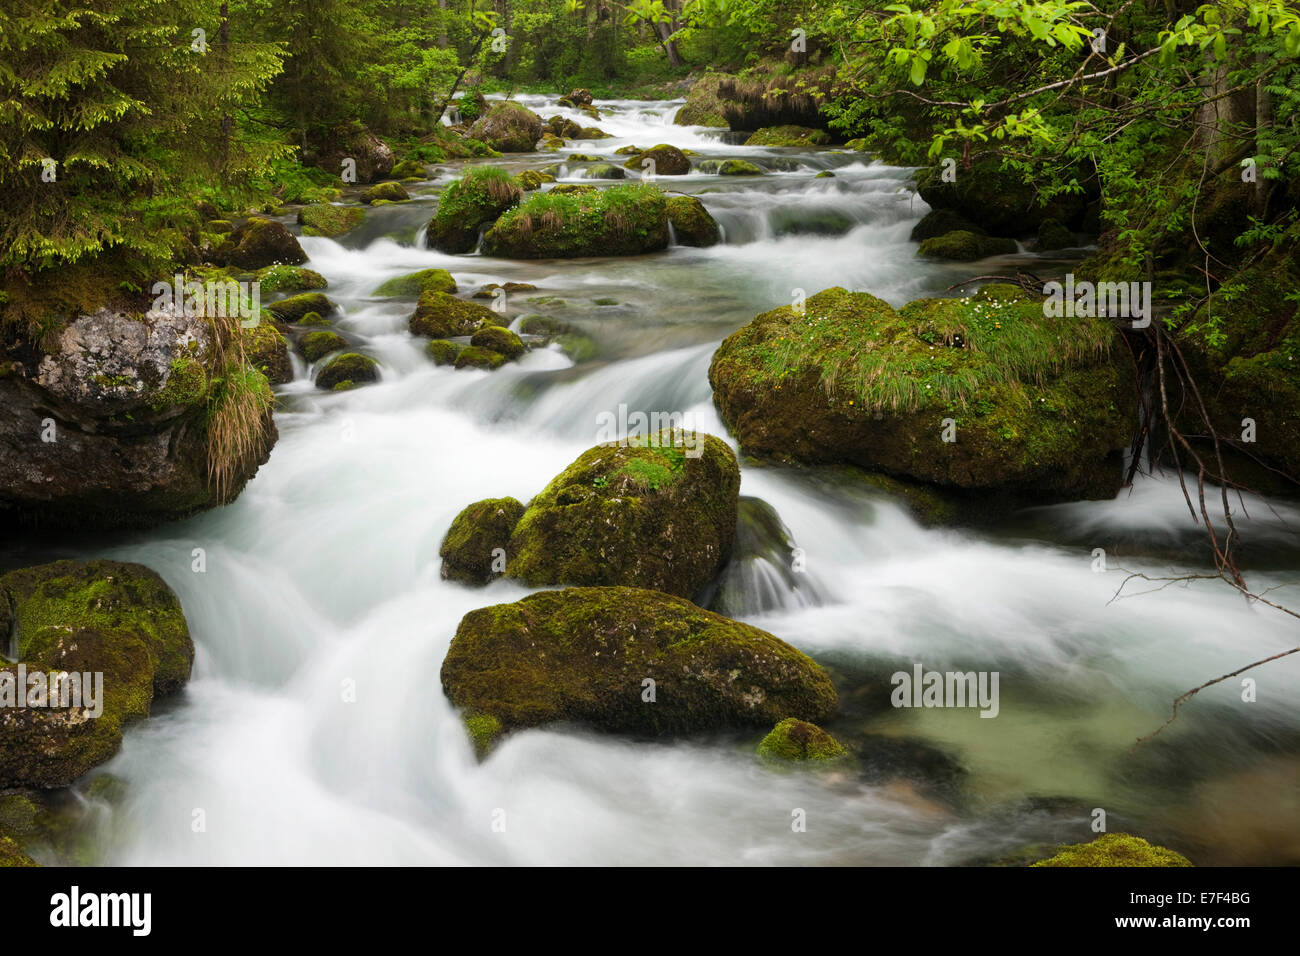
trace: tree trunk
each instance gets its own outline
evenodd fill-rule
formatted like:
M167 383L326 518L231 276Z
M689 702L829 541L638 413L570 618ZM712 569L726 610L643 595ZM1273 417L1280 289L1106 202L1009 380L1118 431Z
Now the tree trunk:
M680 68L683 64L674 41L669 38L674 31L672 26L668 23L656 22L654 28L668 57L670 64L673 68Z
M437 46L441 49L446 49L448 45L447 20L447 0L438 0L438 4L440 11L440 16L439 23L440 31L437 40Z

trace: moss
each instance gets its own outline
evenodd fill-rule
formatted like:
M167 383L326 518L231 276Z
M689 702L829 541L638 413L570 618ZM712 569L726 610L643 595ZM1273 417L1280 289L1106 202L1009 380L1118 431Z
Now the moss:
M710 160L701 161L698 165L698 171L702 173L730 176L751 175L764 175L766 171L752 162L736 159Z
M623 169L611 163L596 163L586 168L586 177L589 179L612 180L621 180L627 178Z
M484 347L472 345L463 349L457 354L454 365L456 369L472 368L486 370L494 370L505 364L507 360L505 356L498 352Z
M175 407L202 407L208 402L210 391L210 382L204 365L193 357L182 355L172 360L167 378L153 399L152 404L154 409L159 411Z
M454 365L456 358L465 347L446 340L436 339L426 344L425 353L439 366L448 365Z
M507 359L511 360L516 359L523 355L525 347L519 336L505 328L494 326L485 326L474 333L470 341L471 346L489 349L502 355Z
M417 178L423 180L428 178L428 172L423 162L416 159L406 159L396 163L390 173L394 178L401 179Z
M955 232L969 232L983 235L984 231L956 212L946 209L936 209L927 213L910 232L911 241L921 242L927 239L936 238Z
M454 705L470 714L495 716L506 731L564 720L588 724L606 731L654 736L716 730L729 727L768 726L789 715L816 721L828 719L838 707L835 692L825 672L805 655L766 632L701 609L686 600L651 590L621 587L598 587L539 592L515 603L478 609L463 617L441 669L442 686ZM654 699L649 701L647 679L654 681Z
M659 144L628 158L623 164L624 168L644 173L647 172L646 163L653 162L654 175L684 175L690 171L691 165L689 158L677 147L666 144Z
M346 382L351 387L376 381L379 377L378 364L373 358L356 353L344 353L331 360L316 376L316 387L326 390L339 390L338 386Z
M919 300L898 311L870 295L831 288L808 299L803 316L788 306L765 313L722 343L709 370L717 406L748 452L816 463L846 462L903 479L968 490L1012 489L1035 500L1112 496L1120 485L1119 456L1127 444L1135 411L1131 375L1116 358L1117 333L1107 320L1098 318L1050 319L1036 302L990 298ZM956 441L944 441L944 419L953 419Z
M753 133L745 142L745 146L786 147L808 147L828 145L831 141L830 135L824 131L801 126L786 125L762 128Z
M408 200L410 197L405 188L399 183L390 181L376 184L363 191L359 200L364 204L370 205L380 202L398 202Z
M523 505L513 498L488 499L471 504L459 513L453 521L440 546L442 578L474 585L484 585L505 572L494 568L494 549L505 551L511 534L525 510Z
M1038 251L1044 251L1061 249L1073 247L1077 244L1073 232L1067 228L1056 219L1049 218L1040 223L1035 246Z
M317 292L308 292L281 299L267 306L266 310L279 322L294 323L309 313L314 312L321 315L333 313L336 307L324 294Z
M320 273L299 266L275 265L258 271L256 277L260 285L260 293L267 294L286 292L298 292L316 290L327 288L328 283Z
M308 363L315 363L330 353L343 350L348 347L348 342L341 336L331 331L322 330L312 332L303 337L298 344L299 350Z
M271 322L261 322L256 326L249 328L240 327L240 335L246 360L266 377L270 384L284 384L293 380L292 366L289 357L287 340Z
M486 325L501 325L501 317L490 308L451 295L431 288L421 294L415 311L407 324L412 334L440 338L472 335Z
M302 326L327 326L331 324L330 321L324 318L318 312L312 311L303 315L295 324Z
M444 269L426 269L389 279L382 284L371 295L379 297L417 297L427 290L433 290L446 293L454 293L459 290L451 273Z
M718 94L719 83L725 78L725 74L715 73L705 73L691 88L688 94L686 103L675 114L673 122L678 125L690 125L720 128L727 128L729 124L723 115L722 105Z
M672 225L676 241L682 245L706 247L718 243L721 239L721 229L699 199L689 196L670 196L666 201L667 214Z
M364 211L358 207L327 204L313 204L304 207L298 211L298 222L303 228L303 235L311 236L335 237L350 231L360 224L364 217Z
M608 138L612 138L612 135L596 127L582 127L575 138L579 140L596 140Z
M835 761L849 756L848 751L833 737L815 724L795 718L787 718L778 723L759 744L757 752L762 758L784 761Z
M555 176L547 173L529 169L523 171L516 176L515 180L523 191L533 191L539 189L542 184L555 182Z
M1139 837L1121 833L1103 835L1088 843L1069 845L1050 858L1031 865L1038 867L1189 867L1194 865L1180 854L1166 848L1153 845Z
M464 722L475 751L476 755L480 760L486 757L503 732L503 728L499 719L491 715L474 715L465 717Z
M532 500L510 539L508 574L530 584L626 585L652 588L689 597L698 591L719 569L729 555L735 532L739 482L739 469L729 448L714 436L696 435L700 457L687 457L682 434L663 431L653 436L653 444L644 438L597 446L584 453Z
M19 845L2 831L0 831L0 868L7 867L35 867L39 865L24 853Z
M828 170L824 170L817 173L814 177L814 179L832 179L836 178L835 174Z
M534 195L523 204L502 216L484 236L483 245L485 253L513 258L570 258L601 255L632 255L665 249L668 242L668 222L665 195L658 189L644 184L571 193L553 191Z
M534 150L537 142L542 136L543 125L541 119L534 113L517 103L508 100L491 102L486 113L475 120L469 131L469 135L486 143L494 149L505 152L529 152Z
M922 240L917 254L924 257L960 261L971 261L996 255L1015 253L1018 247L1014 240L987 236L968 231L958 230L936 237Z
M280 221L250 216L214 253L214 258L221 264L227 264L246 269L257 269L277 263L298 265L306 261L307 257L297 240Z
M462 179L452 183L441 194L437 210L426 231L430 247L451 254L461 254L473 251L478 242L480 228L495 221L506 211L518 203L522 195L521 189L508 172L495 166L475 166L468 169Z

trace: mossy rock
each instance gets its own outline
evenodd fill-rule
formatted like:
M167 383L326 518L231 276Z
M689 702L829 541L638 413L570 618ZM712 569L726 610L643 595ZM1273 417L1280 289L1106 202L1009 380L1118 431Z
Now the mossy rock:
M813 660L771 634L698 608L687 600L652 590L622 587L594 587L540 592L517 602L473 610L462 619L441 670L442 687L453 704L471 717L494 717L506 731L564 721L587 725L609 732L649 736L679 735L738 727L768 726L788 715L821 722L836 713L838 702L829 677Z
M765 175L767 171L751 162L737 159L719 160L702 160L697 167L698 171L702 173L731 176Z
M264 294L301 292L324 289L328 286L327 280L319 273L299 266L275 265L258 271L256 278L260 285L260 292Z
M503 152L532 152L542 135L543 125L541 118L521 105L511 101L498 101L490 104L486 113L478 118L469 129L469 136L487 143L490 147Z
M956 212L946 209L938 209L929 211L913 228L909 237L912 241L921 242L927 239L937 238L953 232L963 231L983 235L984 231Z
M493 166L474 166L467 169L463 178L452 183L442 191L436 213L426 228L427 243L433 248L449 254L471 253L478 244L480 228L496 221L504 212L517 204L522 196L522 190L512 176L504 170Z
M918 255L923 257L959 261L972 261L997 255L1014 253L1019 249L1014 239L987 236L972 232L959 230L922 241L918 250Z
M571 323L546 315L538 313L532 313L521 317L519 321L519 328L522 333L544 337L552 337L576 332L577 330Z
M653 162L653 175L683 175L689 172L691 167L690 159L677 147L667 144L659 144L629 158L623 163L624 168L637 171L643 175L650 172L645 165L647 161Z
M550 135L562 139L575 139L581 134L582 127L577 122L563 117L557 114L549 118L545 125L545 129Z
M814 175L813 179L832 179L836 178L835 174L828 170L823 170Z
M1139 837L1122 833L1104 834L1091 842L1065 846L1055 856L1031 864L1036 867L1189 867L1194 866L1187 858L1172 850L1154 845Z
M601 158L595 155L580 153L573 153L566 158L566 162L571 163L581 163L600 162Z
M538 149L553 152L557 151L565 146L565 139L548 132L545 132L538 144Z
M289 324L297 323L300 319L310 313L331 314L335 311L335 306L323 293L309 292L281 299L265 307L277 321Z
M205 224L204 231L219 235L224 235L234 232L234 225L230 220L216 219L210 221Z
M517 359L525 353L525 347L519 336L506 328L498 326L484 326L473 334L470 341L471 346L489 349L500 354L509 360Z
M432 290L445 293L454 293L458 291L457 284L448 270L435 268L422 270L393 278L386 281L371 294L377 297L417 297L428 290Z
M599 191L597 187L593 185L580 183L559 183L548 192L553 195L570 195L586 193L593 193Z
M360 224L364 218L364 211L359 207L320 203L304 206L299 210L297 218L299 223L303 228L303 234L307 236L336 237L350 231Z
M307 260L307 256L296 239L283 224L275 220L256 217L251 217L229 235L213 255L214 260L219 264L254 270L275 264L299 265Z
M418 178L422 180L428 178L428 172L424 163L415 159L406 159L395 164L390 174L397 179Z
M555 182L555 177L549 173L529 169L521 172L514 178L523 191L534 191L540 188L543 184Z
M381 202L399 202L409 200L411 196L399 182L387 181L372 186L363 191L359 200L364 204L369 205Z
M502 569L494 569L497 556L493 553L497 548L504 555L512 532L525 511L524 506L512 497L477 501L466 507L453 521L440 546L442 578L474 585L484 585L504 573Z
M918 176L918 194L934 209L949 209L993 235L1019 235L1035 230L1044 219L1054 218L1067 225L1081 219L1090 197L1085 194L1062 194L1044 205L1039 203L1036 190L1014 170L1002 169L1000 160L994 159L977 163L969 170L958 170L954 181L943 182L943 168L936 166L922 171Z
M1035 248L1039 251L1046 251L1070 248L1077 244L1074 233L1058 221L1050 218L1043 221L1039 227Z
M736 529L739 481L739 468L729 446L713 436L666 431L626 440L627 444L602 444L586 451L531 501L509 540L507 574L530 585L620 585L647 587L690 598L720 570L729 556Z
M39 865L27 855L18 844L10 837L0 830L0 868L9 867L35 867Z
M622 168L611 163L596 163L586 168L586 176L591 179L621 180L626 178L626 174Z
M472 335L485 325L501 325L501 318L492 309L438 290L431 289L421 294L415 311L408 322L409 329L412 334L444 339L454 337Z
M577 136L572 138L582 140L596 140L608 138L612 138L612 135L596 127L582 127Z
M461 350L456 356L454 367L458 369L470 368L484 370L494 370L507 363L507 358L500 353L484 347L471 345Z
M532 196L525 203L503 215L484 236L483 249L486 254L520 259L561 258L614 255L633 255L662 250L668 245L668 219L664 192L649 185L627 185L579 192L554 190Z
M812 761L835 761L849 757L849 752L833 737L815 724L795 718L785 718L760 742L757 753L765 759L791 762Z
M299 326L313 327L324 326L328 326L332 324L329 320L324 318L318 312L312 311L303 315L295 324Z
M348 341L333 331L321 330L311 332L298 341L297 348L308 363L315 363L331 353L348 349Z
M179 601L158 575L142 565L110 561L62 561L11 572L0 578L0 598L7 624L13 628L16 657L30 672L103 673L102 713L96 717L85 708L5 707L4 746L0 747L0 790L17 787L47 788L66 785L117 753L123 727L132 720L148 716L153 699L177 691L189 678L195 652ZM16 665L0 667L0 674L16 675Z
M439 366L454 365L457 357L465 346L441 339L436 339L429 342L425 347L426 354Z
M378 363L372 358L356 353L344 353L331 360L317 375L315 385L322 390L340 390L338 386L346 384L349 388L379 380Z
M681 245L703 247L711 246L721 241L721 231L719 226L700 200L692 196L670 196L666 201L667 212L677 242Z
M855 152L867 152L870 148L869 141L865 138L855 138L845 142L843 149Z
M508 294L537 290L537 286L530 283L524 283L509 281L503 284L499 283L488 283L476 290L472 297L478 299L496 299L498 290Z
M285 384L293 380L293 372L286 339L272 323L260 321L257 326L250 328L241 328L241 336L246 360L266 377L267 381L273 385Z
M686 102L675 114L673 121L675 125L689 125L716 128L728 128L730 123L725 119L721 101L719 95L718 86L725 79L730 79L723 73L705 73L689 90Z
M1131 372L1120 358L1118 334L1106 318L1045 318L1041 304L1024 298L922 299L897 310L874 296L834 288L808 298L802 314L788 306L766 312L722 343L708 372L717 407L747 453L815 464L846 463L904 480L977 495L985 506L999 499L1038 502L1113 497L1120 488L1122 455L1130 440L1136 408Z
M808 147L829 145L831 141L830 135L822 130L793 125L765 127L754 132L745 142L745 146L780 147Z
M467 716L464 721L468 735L474 748L476 756L481 760L487 756L502 735L504 730L499 720L492 715L481 715Z

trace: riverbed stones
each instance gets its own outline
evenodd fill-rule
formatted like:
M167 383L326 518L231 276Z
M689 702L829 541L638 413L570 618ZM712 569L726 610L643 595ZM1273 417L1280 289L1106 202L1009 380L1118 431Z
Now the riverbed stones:
M683 175L689 172L691 167L690 159L677 147L667 144L659 144L630 157L623 163L624 168L644 174L651 172L656 175Z
M483 585L504 574L506 552L505 547L515 526L526 510L524 506L514 498L507 497L498 499L486 499L467 506L453 521L440 546L441 574L443 578L475 585Z
M485 326L498 326L502 324L502 317L490 308L435 289L429 289L421 294L414 312L408 322L409 329L412 334L441 339L472 335Z
M1048 319L1041 304L1008 285L966 299L916 300L899 311L872 295L833 288L812 296L801 310L786 305L765 313L721 343L708 372L717 407L747 453L806 463L842 463L959 493L978 494L983 504L1113 497L1122 482L1121 463L1137 411L1131 372L1121 358L1118 334L1108 320L1098 318Z
M565 721L591 726L609 732L648 736L671 736L739 727L769 726L792 715L808 721L824 721L835 713L838 702L829 677L813 660L768 632L710 613L681 598L652 590L624 587L589 587L540 592L515 603L495 605L470 612L462 619L442 667L441 681L448 698L470 718L493 717L505 731Z
M330 391L342 391L377 381L379 377L378 364L373 358L354 352L338 355L322 368L317 375L315 383L318 388Z
M118 752L123 727L132 720L148 716L153 699L175 693L188 681L195 652L179 601L158 575L142 565L110 561L64 561L14 571L0 577L0 598L13 631L14 663L0 666L0 700L15 688L20 664L28 675L53 673L102 674L102 697L95 709L84 695L81 707L41 706L16 707L9 701L0 710L4 746L0 748L0 790L18 787L46 788L66 785Z

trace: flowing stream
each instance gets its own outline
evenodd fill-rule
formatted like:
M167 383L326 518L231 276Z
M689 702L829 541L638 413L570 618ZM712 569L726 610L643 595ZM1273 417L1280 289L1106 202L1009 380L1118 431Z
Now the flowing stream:
M1114 601L1126 567L1156 574L1202 565L1204 544L1172 475L1145 478L1114 500L1034 509L985 532L921 528L897 502L833 472L744 464L742 493L771 505L804 555L800 575L761 553L735 568L729 610L815 656L837 677L843 712L827 729L862 749L859 768L827 774L772 771L753 757L761 733L648 744L562 727L513 734L480 764L440 687L438 670L462 614L528 593L507 580L478 591L440 580L438 546L453 516L472 500L510 495L525 502L596 439L598 413L628 409L688 411L705 430L725 437L705 375L716 343L762 311L833 285L869 291L895 304L946 289L971 268L921 263L907 234L927 207L907 189L908 173L844 151L744 148L717 132L671 125L678 103L601 102L601 121L525 96L544 118L557 112L615 135L548 154L496 161L512 169L538 168L576 151L611 158L620 146L671 143L707 158L740 158L790 169L758 177L659 177L660 186L698 195L725 229L725 243L709 249L676 247L648 257L524 262L440 255L416 239L453 165L408 203L375 209L345 242L309 237L302 242L342 312L335 326L383 364L381 383L338 395L315 390L301 362L276 414L281 437L270 459L234 505L87 553L141 562L157 570L181 597L199 654L186 692L127 733L122 753L103 769L125 781L125 795L113 805L88 800L87 826L100 861L113 864L956 864L994 861L1031 845L1090 840L1093 808L1105 809L1108 829L1137 832L1208 864L1300 863L1300 659L1256 669L1257 701L1243 702L1239 679L1202 691L1162 735L1134 750L1133 741L1161 724L1181 691L1297 643L1295 621L1211 583L1133 586ZM598 344L596 358L576 365L555 348L490 373L434 367L405 327L413 304L368 297L384 279L426 267L449 268L464 292L487 282L533 282L531 310L569 321ZM919 661L926 669L999 672L999 716L982 720L977 709L892 709L888 676ZM1257 590L1294 579L1299 509L1256 501L1240 519ZM1092 549L1106 548L1112 571L1096 574ZM206 573L191 571L192 548L206 549ZM1300 606L1300 588L1272 592L1282 602ZM565 165L561 181L579 181L580 167ZM791 828L795 810L805 811L806 832Z

